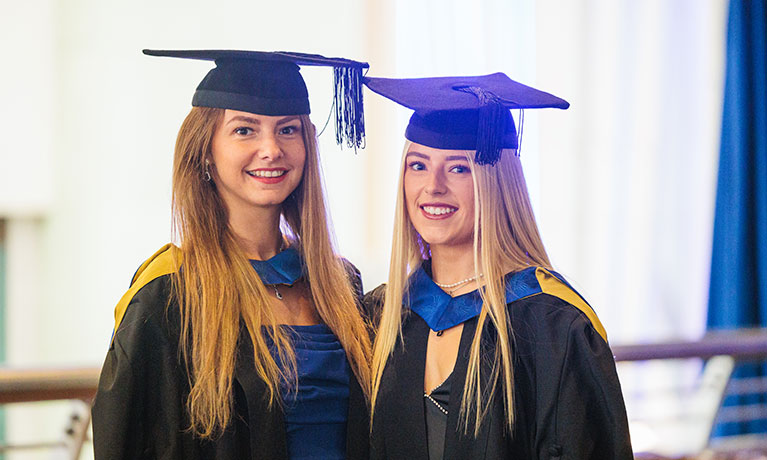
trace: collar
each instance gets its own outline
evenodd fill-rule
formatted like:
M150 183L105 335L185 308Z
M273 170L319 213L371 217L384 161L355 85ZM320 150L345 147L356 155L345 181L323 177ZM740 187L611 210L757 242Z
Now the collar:
M279 284L292 285L303 275L303 264L300 256L297 250L293 247L289 247L266 261L254 260L249 260L264 284L271 285Z
M448 329L479 315L482 308L483 302L479 289L458 296L452 297L435 284L422 264L409 278L407 292L407 297L410 309L420 316L432 330L437 331ZM540 286L535 275L536 267L529 267L521 271L507 274L505 294L507 303L541 292Z

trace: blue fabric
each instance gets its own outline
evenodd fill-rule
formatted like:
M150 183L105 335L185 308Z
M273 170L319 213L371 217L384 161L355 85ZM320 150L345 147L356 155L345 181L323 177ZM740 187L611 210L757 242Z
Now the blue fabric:
M456 297L452 297L435 284L423 266L417 269L410 277L408 282L407 299L410 308L423 319L432 330L437 331L445 330L462 323L478 315L483 303L478 289ZM524 270L507 275L506 286L506 302L509 303L521 298L540 293L541 289L535 274L536 267L531 267Z
M292 285L302 276L303 268L303 264L299 253L295 248L289 247L266 261L254 260L249 260L264 284L281 284Z
M346 427L348 412L350 369L345 352L337 338L326 324L304 326L283 326L284 330L291 335L295 352L298 378L298 387L294 388L285 382L281 387L287 438L288 457L292 460L344 460L346 450ZM280 366L280 362L275 353L274 357Z
M710 288L707 325L709 329L725 329L767 326L767 15L766 0L732 0L730 4L727 34L727 55L721 144L715 215ZM717 434L733 434L748 431L766 431L767 423L733 424L718 428ZM764 366L753 365L736 369L735 376L765 375ZM740 404L759 402L753 399L739 398ZM728 398L725 404L738 403L734 398Z

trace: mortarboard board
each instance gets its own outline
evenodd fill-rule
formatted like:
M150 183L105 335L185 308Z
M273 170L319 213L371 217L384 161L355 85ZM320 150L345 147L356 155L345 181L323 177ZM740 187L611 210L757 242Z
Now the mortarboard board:
M238 110L263 115L301 115L310 113L308 93L305 83L299 71L299 65L334 67L334 101L336 116L336 140L341 145L345 140L348 146L356 148L362 146L364 137L364 116L362 102L362 71L370 66L366 63L340 58L328 58L320 55L289 52L268 52L233 50L152 50L146 49L142 52L148 55L214 61L216 66L208 72L196 89L192 102L193 106L209 107Z
M479 164L496 164L502 148L518 148L517 134L510 109L553 108L568 109L569 103L565 100L514 81L501 72L488 75L478 76L398 79L365 77L363 82L373 91L415 111L410 119L405 135L408 140L434 148L476 151L475 161Z

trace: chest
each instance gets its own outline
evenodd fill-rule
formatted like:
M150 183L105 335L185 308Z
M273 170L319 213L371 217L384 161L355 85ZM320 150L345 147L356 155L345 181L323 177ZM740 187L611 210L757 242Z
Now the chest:
M403 324L403 346L396 347L385 369L375 413L371 458L407 458L417 460L429 460L427 425L423 399L426 382L429 327L418 317L411 314ZM491 400L476 436L471 432L465 432L461 419L461 409L472 342L476 332L477 322L475 317L464 323L452 371L444 446L444 460L472 459L529 458L534 437L535 391L529 357L515 357L515 399L527 401L515 405L515 431L512 436L506 428L504 407L499 390ZM486 386L491 364L486 354L486 359L481 360L481 380ZM483 342L484 352L492 352L492 340Z

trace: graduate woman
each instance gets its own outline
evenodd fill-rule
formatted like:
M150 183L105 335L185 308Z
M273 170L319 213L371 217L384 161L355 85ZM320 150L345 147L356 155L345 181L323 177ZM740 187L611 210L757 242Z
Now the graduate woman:
M569 107L566 101L510 80L506 75L499 73L485 76L411 79L365 79L370 89L415 111L408 125L397 201L389 282L368 295L365 302L379 319L372 368L372 458L427 460L456 459L572 459L627 460L632 458L626 415L612 354L603 328L589 304L552 270L533 215L517 151L518 139L510 108Z
M166 245L140 267L115 311L116 327L102 372L93 409L93 435L96 460L145 459L360 459L368 457L368 418L366 405L371 347L367 327L357 308L361 287L357 271L333 253L321 183L316 135L309 114L308 95L298 65L335 66L336 105L342 109L340 137L357 146L361 140L361 71L367 64L312 55L234 51L144 51L148 54L215 61L216 65L201 82L176 140L173 177L173 221L179 246Z

